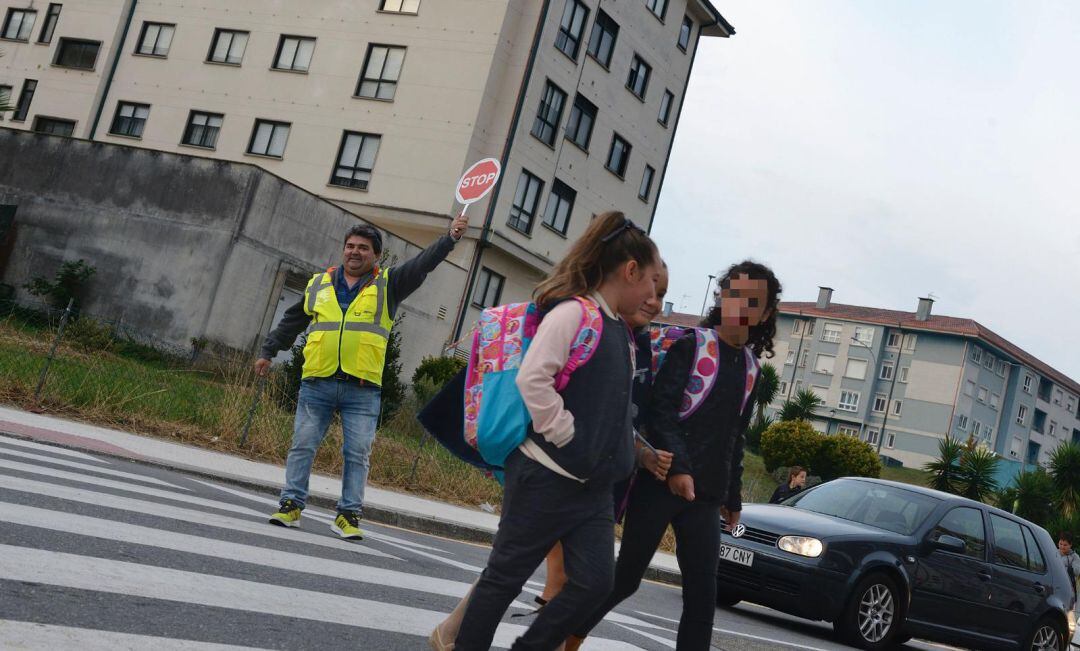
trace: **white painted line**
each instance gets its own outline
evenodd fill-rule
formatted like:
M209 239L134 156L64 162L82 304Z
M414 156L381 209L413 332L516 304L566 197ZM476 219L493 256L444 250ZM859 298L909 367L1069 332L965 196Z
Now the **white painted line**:
M804 649L808 651L830 651L827 649L800 644L746 633L713 627L714 631L735 636L784 646L793 648Z
M108 462L108 459L93 456L80 452L57 446L43 444L28 440L7 436L0 433L0 444L23 447L43 451L49 452L53 454L65 456L86 461Z
M0 574L7 579L124 595L318 621L416 636L424 639L445 617L445 613L401 605L146 565L0 544ZM524 626L503 623L498 626L494 646L507 649L524 630ZM626 643L590 637L591 648L609 650L639 648Z
M659 643L668 648L675 649L677 644L675 642L647 632L641 631L626 625L616 623L615 625Z
M152 477L79 462L18 450L0 448L0 454L19 457L101 474L165 486L175 490L188 491L186 488Z
M257 647L238 646L98 630L0 619L0 636L6 650L73 649L84 651L139 651L147 649L158 651L246 651Z
M345 542L329 535L325 536L298 530L291 530L269 524L266 520L256 521L242 519L104 493L100 493L89 490L0 475L0 488L40 495L76 502L199 524L210 527L255 534L263 537L286 540L396 560L403 560L397 557L361 544Z

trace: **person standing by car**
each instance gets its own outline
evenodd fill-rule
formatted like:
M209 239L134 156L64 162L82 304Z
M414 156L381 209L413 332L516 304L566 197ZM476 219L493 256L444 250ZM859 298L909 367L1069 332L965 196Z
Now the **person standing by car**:
M378 266L383 249L382 233L367 224L353 226L345 235L341 265L313 275L301 300L287 309L274 331L267 336L254 367L257 374L265 377L276 352L289 348L301 331L308 330L292 444L287 456L285 485L280 495L280 509L269 517L270 524L298 528L307 497L312 462L336 411L341 414L343 434L343 459L342 492L332 530L343 539L360 539L364 536L359 527L370 456L380 409L382 376L386 351L397 308L448 255L469 225L464 213L453 220L447 233L410 261L388 269Z
M807 476L807 470L800 466L796 465L789 468L787 481L779 485L768 502L772 504L778 504L791 497L801 492L805 487Z
M1080 556L1073 549L1073 535L1067 531L1061 531L1058 537L1058 549L1068 574L1075 598L1077 593L1077 581L1080 576Z

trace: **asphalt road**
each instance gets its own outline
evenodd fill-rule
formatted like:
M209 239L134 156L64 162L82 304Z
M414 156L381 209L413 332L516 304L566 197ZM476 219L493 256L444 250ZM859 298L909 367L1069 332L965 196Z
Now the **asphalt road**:
M287 649L346 648L380 650L427 649L426 634L452 609L487 560L488 548L366 522L364 542L343 542L330 532L331 513L307 508L300 531L267 525L266 516L275 509L277 499L174 472L0 436L0 639L5 649L226 649L249 648ZM673 649L681 602L679 588L648 582L596 629L583 649ZM760 607L743 605L717 613L713 643L719 649L840 649L827 624L805 622ZM538 573L503 621L495 645L506 649L530 619L511 615L528 613L532 596L540 591L542 575ZM928 649L944 647L912 643L907 648Z

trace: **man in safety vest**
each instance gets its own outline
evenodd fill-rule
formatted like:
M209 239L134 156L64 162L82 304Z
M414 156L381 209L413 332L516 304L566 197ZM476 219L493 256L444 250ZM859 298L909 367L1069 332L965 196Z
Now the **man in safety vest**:
M453 220L450 231L410 261L386 270L377 265L382 252L382 236L378 230L365 224L352 227L346 235L341 266L313 275L301 300L287 309L274 331L267 336L255 365L256 374L265 375L278 351L290 348L301 331L308 330L292 445L287 457L285 485L280 496L280 509L270 516L270 523L297 528L307 497L312 461L335 412L340 412L343 429L343 467L342 492L332 530L343 538L359 539L364 536L359 527L370 454L380 410L382 376L387 346L397 307L422 284L428 274L443 261L468 227L468 219L463 214Z

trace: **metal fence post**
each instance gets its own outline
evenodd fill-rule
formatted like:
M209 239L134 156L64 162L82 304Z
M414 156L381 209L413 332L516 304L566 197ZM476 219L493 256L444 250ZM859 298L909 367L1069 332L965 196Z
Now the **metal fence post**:
M53 360L67 322L72 312L74 300L75 299L71 298L61 317L57 333L50 350L44 366L41 371L39 379L34 395L35 401L40 400L40 395L46 379L49 368Z
M242 448L245 445L253 420L256 411L263 391L266 383L267 376L261 375L258 379L254 397L248 413L239 443Z

